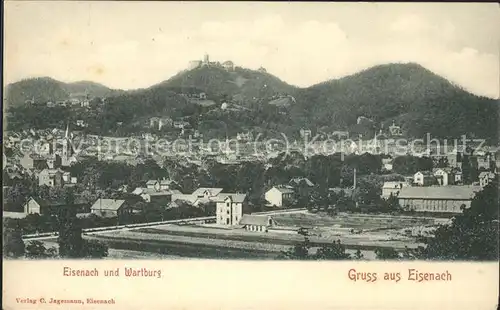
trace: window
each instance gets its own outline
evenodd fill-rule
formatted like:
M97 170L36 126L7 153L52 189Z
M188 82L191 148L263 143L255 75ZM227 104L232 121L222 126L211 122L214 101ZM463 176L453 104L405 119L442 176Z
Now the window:
M226 224L229 225L229 218L226 219Z

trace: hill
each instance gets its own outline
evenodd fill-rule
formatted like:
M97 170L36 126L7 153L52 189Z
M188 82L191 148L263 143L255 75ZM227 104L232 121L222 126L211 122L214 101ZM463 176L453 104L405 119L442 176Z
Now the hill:
M88 94L91 97L105 97L117 95L124 93L124 90L111 89L101 84L89 81L80 81L77 82L65 84L65 89L69 92L71 96L84 96Z
M83 81L71 83L66 83L47 77L42 77L38 78L32 78L9 84L4 88L6 103L9 107L25 105L26 101L34 99L38 103L45 103L49 101L57 101L66 100L72 97L85 96L87 95L91 97L105 97L115 95L124 91L118 90L114 90L96 82Z
M208 97L217 101L226 100L233 101L240 104L247 105L264 98L270 98L276 95L282 94L286 95L295 93L297 88L286 83L269 73L236 67L234 70L228 71L221 67L217 66L211 66L207 67L202 67L187 71L183 71L169 79L155 86L169 88L178 92L191 92L193 89L206 92Z
M87 118L94 130L113 131L117 123L131 124L127 132L139 130L139 123L151 116L167 116L175 119L188 116L193 126L207 132L235 133L250 130L259 133L277 135L281 133L298 136L300 128L332 130L349 130L352 136L357 133L372 137L375 131L386 129L394 121L401 126L405 136L423 138L427 133L436 138L459 138L465 134L470 138L487 138L497 143L499 127L498 123L499 105L496 100L474 95L416 63L379 65L346 77L325 82L305 88L300 88L287 84L271 74L237 67L230 71L216 65L183 71L169 79L146 89L123 92L113 90L92 82L83 82L67 84L48 78L32 79L18 82L7 86L7 96L10 102L20 104L34 96L36 101L63 100L75 93L112 94L103 110ZM222 102L229 102L231 107L241 106L241 109L222 109ZM204 105L200 103L208 100L217 104ZM206 98L195 97L205 91ZM358 118L368 120L358 124ZM45 122L39 121L37 126L42 126Z
M417 64L388 64L373 67L353 75L311 86L298 92L296 99L298 104L293 108L292 115L298 120L305 120L318 126L328 126L334 129L356 128L357 117L364 116L372 120L380 127L387 126L394 120L401 125L404 132L409 136L420 137L428 133L435 137L459 137L463 134L478 137L497 137L499 104L496 100L474 95L423 67Z

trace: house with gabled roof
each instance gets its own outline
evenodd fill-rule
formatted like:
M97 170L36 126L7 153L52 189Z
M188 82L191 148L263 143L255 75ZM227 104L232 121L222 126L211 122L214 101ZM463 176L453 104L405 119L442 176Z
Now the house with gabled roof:
M271 206L278 207L282 207L286 205L292 201L294 193L293 187L289 186L273 186L272 188L265 192L264 196L267 204Z
M305 186L309 187L313 187L314 185L314 183L307 178L298 178L300 177L291 179L289 184L293 186L296 186L304 184Z
M217 198L217 196L221 193L223 189L221 188L207 188L203 187L195 190L191 195L197 198L205 198L213 200Z
M445 168L437 168L433 169L433 174L436 178L438 184L443 186L452 185L455 183L455 179L452 168L447 167Z
M51 187L61 187L64 185L64 181L63 177L64 171L63 171L59 169L43 169L38 175L39 186L43 186L45 185Z
M268 232L269 228L277 225L275 221L273 220L271 216L263 215L256 215L244 214L241 219L239 223L241 225L242 225L245 230L249 231Z
M131 208L129 204L125 200L119 199L108 199L98 198L91 208L91 213L92 213L100 217L108 218L115 217L133 213Z
M68 204L68 203L61 199L57 200L51 199L43 199L31 197L23 204L23 212L26 214L54 215L58 215L65 211L69 211L73 209L75 214L78 213L85 213L89 211L89 205L84 201L80 199L76 199L72 204Z
M495 179L496 175L492 172L489 171L479 172L479 182L481 187L483 188L487 186L491 181Z
M432 172L428 171L419 171L414 174L414 178L413 183L418 186L429 186L434 184L437 182L436 178Z

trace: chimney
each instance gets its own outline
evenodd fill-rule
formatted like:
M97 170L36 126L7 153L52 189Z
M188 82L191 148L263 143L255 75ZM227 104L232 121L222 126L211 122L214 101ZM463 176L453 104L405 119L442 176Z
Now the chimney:
M354 168L354 171L353 180L354 178L353 183L353 187L354 191L356 188L356 184L357 186L356 181L356 168Z

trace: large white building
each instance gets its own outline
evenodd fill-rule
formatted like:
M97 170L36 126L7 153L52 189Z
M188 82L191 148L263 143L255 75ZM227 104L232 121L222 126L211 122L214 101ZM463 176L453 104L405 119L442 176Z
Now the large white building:
M471 206L471 202L477 192L481 190L481 186L463 186L451 185L449 186L408 187L402 188L399 193L398 200L401 207L419 212L432 212L455 213L462 213L461 207L468 208Z
M246 194L219 193L217 197L216 204L216 223L220 225L230 226L238 224L242 218L243 214L243 207L246 200Z
M265 199L268 205L276 207L283 207L287 202L291 201L294 192L292 187L290 186L275 186L268 190L265 194Z
M433 169L433 174L436 178L438 184L443 186L452 185L455 183L455 178L451 168L436 168L438 169Z

